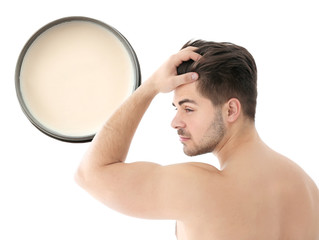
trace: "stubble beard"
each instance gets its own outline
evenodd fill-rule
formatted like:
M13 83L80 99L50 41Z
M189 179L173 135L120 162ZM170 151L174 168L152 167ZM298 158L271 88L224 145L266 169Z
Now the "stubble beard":
M215 116L211 124L206 131L206 133L202 138L199 143L194 145L195 146L189 146L185 143L183 143L184 147L183 149L184 153L188 156L195 156L212 152L214 151L223 138L226 132L224 123L221 111L217 111L219 112L216 112ZM178 134L183 136L190 137L191 137L190 134L186 133L183 129L179 129Z

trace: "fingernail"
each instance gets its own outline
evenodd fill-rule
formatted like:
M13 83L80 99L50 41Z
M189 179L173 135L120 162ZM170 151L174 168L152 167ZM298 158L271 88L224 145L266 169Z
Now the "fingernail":
M198 78L198 74L196 73L192 73L192 77L191 75L192 80L197 80Z

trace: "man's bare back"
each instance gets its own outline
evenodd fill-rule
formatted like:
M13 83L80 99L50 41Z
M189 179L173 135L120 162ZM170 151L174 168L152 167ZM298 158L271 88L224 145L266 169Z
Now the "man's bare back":
M197 240L199 235L201 240L209 240L213 239L224 240L236 239L259 240L281 239L298 240L319 240L319 195L318 188L302 169L286 158L270 150L266 150L254 159L243 160L242 164L236 164L220 172L214 166L198 163L192 163L199 179L199 187L195 193L198 197L198 203L190 210L189 221L177 221L176 232L178 240ZM220 188L215 190L217 184Z

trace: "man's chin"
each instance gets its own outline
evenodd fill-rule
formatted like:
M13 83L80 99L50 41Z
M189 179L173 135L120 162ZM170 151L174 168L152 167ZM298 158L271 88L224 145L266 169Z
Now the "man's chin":
M200 154L197 153L197 151L192 150L188 148L185 146L184 146L183 150L185 155L186 155L190 157L196 156Z
M183 152L184 150L184 154L190 157L201 155L212 152L212 150L210 149L191 149L185 145L184 144Z

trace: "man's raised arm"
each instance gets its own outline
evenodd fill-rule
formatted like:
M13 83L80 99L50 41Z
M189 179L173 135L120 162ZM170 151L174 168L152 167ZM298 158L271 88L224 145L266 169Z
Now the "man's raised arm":
M94 138L79 167L75 176L76 182L91 194L111 208L129 215L140 215L140 217L157 217L157 211L151 212L152 207L159 207L162 203L163 199L159 196L163 194L160 189L163 182L163 176L168 174L170 170L167 172L163 172L161 166L153 163L144 163L140 162L128 164L124 163L133 137L140 121L151 102L156 95L161 92L170 92L180 85L189 83L198 79L197 73L188 73L181 75L177 75L176 69L183 61L187 61L191 59L195 61L199 59L200 55L194 52L195 48L189 46L174 55L165 63L144 83L123 103L104 125ZM144 202L149 199L149 204Z

